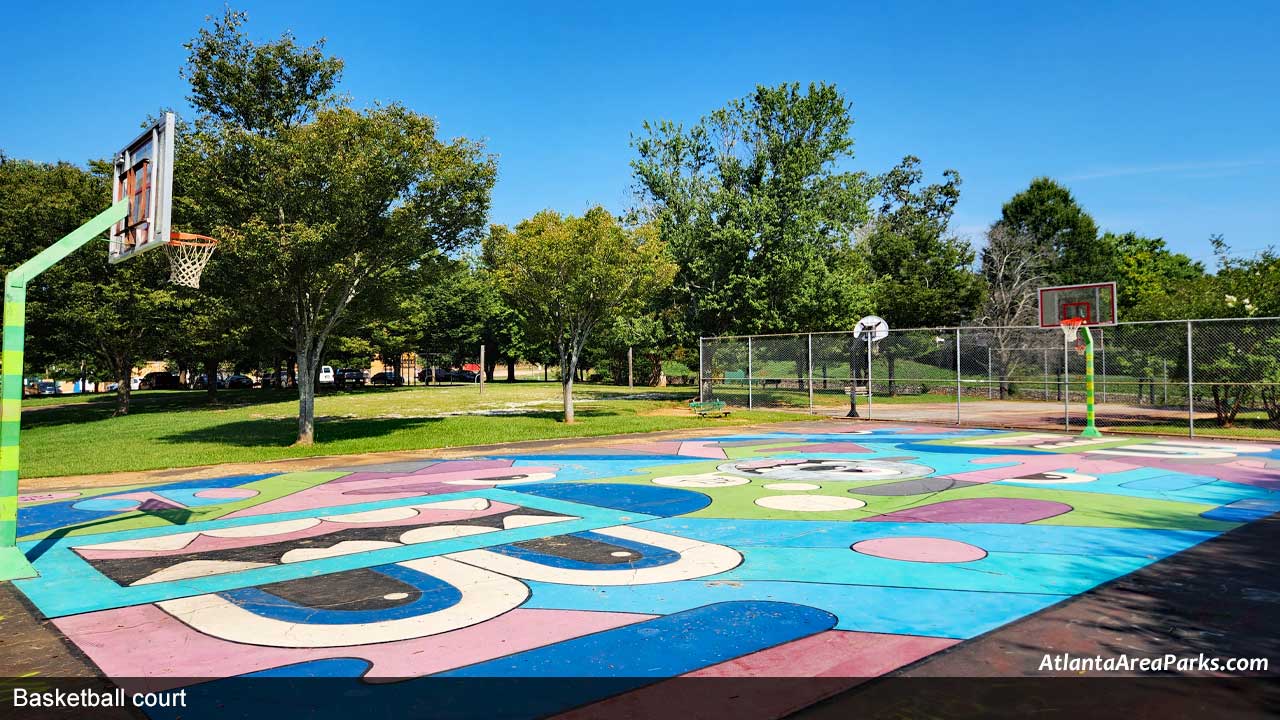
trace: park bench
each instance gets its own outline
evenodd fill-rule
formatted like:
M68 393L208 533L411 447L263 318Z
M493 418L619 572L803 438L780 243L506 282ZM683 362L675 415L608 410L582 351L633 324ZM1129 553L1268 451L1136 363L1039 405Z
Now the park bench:
M690 402L690 410L700 417L720 417L727 416L730 412L727 408L725 401L716 400L714 401L694 401Z

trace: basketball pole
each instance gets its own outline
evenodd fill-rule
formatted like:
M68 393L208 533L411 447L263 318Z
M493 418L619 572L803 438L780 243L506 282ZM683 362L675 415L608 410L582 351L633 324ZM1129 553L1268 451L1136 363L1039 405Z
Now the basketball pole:
M1080 329L1084 335L1085 354L1086 426L1080 437L1091 438L1098 438L1102 435L1095 425L1095 385L1094 362L1094 344L1091 332L1087 325L1082 325Z
M2 371L0 382L0 581L35 577L39 575L16 545L21 419L24 367L26 287L31 280L126 217L130 200L122 199L101 213L7 274L4 288Z

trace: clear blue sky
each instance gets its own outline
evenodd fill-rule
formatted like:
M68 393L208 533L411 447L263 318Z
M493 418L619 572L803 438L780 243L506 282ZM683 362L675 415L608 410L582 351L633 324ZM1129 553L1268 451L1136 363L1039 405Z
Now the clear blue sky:
M492 220L511 223L545 207L576 213L597 202L619 211L630 203L629 137L646 118L692 121L760 83L824 81L836 83L853 103L857 168L880 173L905 154L919 155L932 177L953 166L965 180L954 228L977 239L1007 198L1040 174L1065 182L1104 229L1162 236L1176 249L1208 260L1208 234L1220 231L1240 251L1280 244L1280 12L1275 2L1163 3L1136 10L1127 3L837 3L782 9L783 3L648 3L536 4L406 3L404 8L347 1L306 3L237 2L250 13L250 35L265 40L291 28L304 44L322 36L347 63L344 88L359 105L393 99L437 118L446 134L483 138L501 160ZM132 17L120 3L10 3L0 35L0 145L10 156L45 160L105 157L134 134L141 118L163 106L186 107L182 44L221 2L143 3Z

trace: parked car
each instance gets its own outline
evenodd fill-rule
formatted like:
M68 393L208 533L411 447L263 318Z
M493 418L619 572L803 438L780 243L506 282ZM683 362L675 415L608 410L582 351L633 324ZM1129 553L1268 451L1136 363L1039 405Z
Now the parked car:
M403 377L397 374L389 372L380 372L372 376L368 382L372 385L376 385L403 386L405 381Z
M178 375L170 372L151 372L143 376L139 385L139 389L170 390L182 389L182 384Z
M363 369L345 368L335 372L335 384L346 387L362 387L365 383L365 375Z
M141 383L141 378L130 378L130 390L136 390L140 389ZM119 386L119 382L111 382L106 387L106 392L116 392Z
M475 372L463 369L441 368L434 368L434 382L461 382L466 383L475 382L478 376ZM423 382L428 382L427 378L428 370L424 370L419 373L419 379Z
M192 389L207 389L208 383L207 378L205 374L199 374L191 384ZM226 383L224 379L219 376L216 380L216 385L217 389L226 389Z
M39 381L36 385L36 394L43 396L59 395L62 394L58 383L53 381Z
M335 372L333 367L328 365L322 365L318 375L318 383L323 385L334 384L335 382Z
M235 374L230 376L226 379L225 384L228 389L249 389L253 387L254 381L248 376L241 374Z

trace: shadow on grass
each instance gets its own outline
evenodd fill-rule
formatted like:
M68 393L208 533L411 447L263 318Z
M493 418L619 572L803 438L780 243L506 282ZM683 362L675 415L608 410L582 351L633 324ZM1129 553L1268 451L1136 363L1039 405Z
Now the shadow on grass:
M161 442L176 444L188 443L213 444L250 448L261 447L288 447L297 440L297 420L292 418L274 419L265 418L225 423L159 436ZM317 440L326 443L373 438L402 431L415 429L439 422L442 418L344 418L320 421L316 425Z
M205 391L135 391L130 400L130 415L161 413L174 413L234 408L296 400L296 395L287 391L263 390L220 390L215 403L209 403ZM83 400L60 405L23 407L22 423L23 429L98 421L112 418L116 408L116 400L113 392Z

